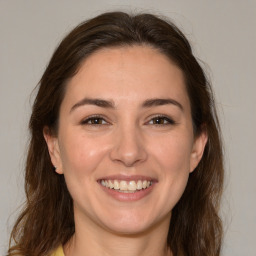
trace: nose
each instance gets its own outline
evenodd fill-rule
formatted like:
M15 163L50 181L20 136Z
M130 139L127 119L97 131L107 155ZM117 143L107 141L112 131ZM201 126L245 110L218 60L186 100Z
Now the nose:
M141 133L138 128L137 129L135 125L133 126L128 126L118 129L114 136L115 136L113 140L114 141L114 145L111 151L110 156L111 160L117 162L121 163L127 167L131 167L137 164L146 160L147 156L146 150L143 141L143 137Z

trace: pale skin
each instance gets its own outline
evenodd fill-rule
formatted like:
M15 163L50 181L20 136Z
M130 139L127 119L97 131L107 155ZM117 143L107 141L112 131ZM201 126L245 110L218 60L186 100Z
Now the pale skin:
M190 174L198 164L202 156L207 139L207 135L203 132L200 136L194 137L189 99L185 87L182 71L165 56L149 46L129 46L104 49L98 51L85 60L78 72L69 82L60 110L58 136L51 136L46 126L44 133L53 165L58 173L65 176L66 183L74 202L75 234L69 242L64 247L65 256L81 256L85 255L104 256L160 256L173 255L166 242L172 210L184 191ZM100 179L113 176L131 178L137 175L145 176L155 181L149 193L136 200L126 200L114 198L100 183Z

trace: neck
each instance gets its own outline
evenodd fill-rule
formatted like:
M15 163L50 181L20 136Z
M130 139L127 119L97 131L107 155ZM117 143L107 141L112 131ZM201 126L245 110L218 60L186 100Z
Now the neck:
M136 234L119 234L103 228L92 222L91 222L89 226L87 221L85 226L79 219L75 217L76 229L74 236L71 239L64 247L65 256L82 256L86 255L103 256L115 256L119 255L126 256L171 256L172 254L167 245L167 238L169 226L169 219L160 222L150 229Z

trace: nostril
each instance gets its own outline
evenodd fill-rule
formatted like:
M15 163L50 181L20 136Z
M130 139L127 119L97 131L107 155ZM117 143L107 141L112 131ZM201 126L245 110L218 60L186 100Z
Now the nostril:
M116 143L115 148L114 146L110 154L110 157L112 161L120 162L125 165L125 166L130 167L140 162L141 162L145 161L147 157L147 152L146 154L145 148L139 141L134 138L127 138L127 135L126 138L124 137L120 139L119 143Z

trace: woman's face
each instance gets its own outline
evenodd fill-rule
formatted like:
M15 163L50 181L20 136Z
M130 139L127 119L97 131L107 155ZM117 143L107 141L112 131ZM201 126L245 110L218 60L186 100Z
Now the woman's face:
M93 224L113 232L131 234L145 231L161 223L168 224L171 217L171 211L180 198L186 186L189 175L200 161L207 138L204 133L195 140L193 134L190 104L185 86L182 72L166 57L156 50L146 46L123 47L103 49L93 54L85 60L79 71L68 83L65 96L60 109L58 136L55 138L45 134L53 164L57 167L58 174L64 174L68 189L74 201L75 221L88 225Z

